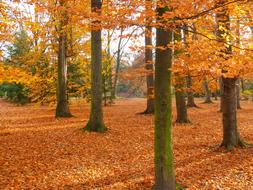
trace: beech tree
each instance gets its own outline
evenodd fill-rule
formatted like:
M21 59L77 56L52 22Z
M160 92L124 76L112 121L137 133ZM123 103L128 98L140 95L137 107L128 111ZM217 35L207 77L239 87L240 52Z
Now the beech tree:
M236 83L236 88L237 104L237 109L241 109L240 98L240 94L241 90L240 88L241 84L240 79L239 77ZM238 18L236 21L236 44L239 48L240 46L240 21Z
M197 106L194 100L194 94L192 88L192 80L191 73L192 72L188 71L186 77L185 76L186 80L187 94L187 107L197 107ZM188 25L186 24L183 25L183 31L182 29L183 35L183 39L184 47L187 48L188 48L188 44L187 39L189 35L188 29ZM197 40L197 36L195 33L192 38L194 39L192 40ZM193 23L193 27L196 31L195 26Z
M208 82L206 78L205 78L203 86L204 86L205 95L205 99L204 103L212 103L211 96L211 91L210 91Z
M150 26L148 26L148 18L146 18L145 35L145 61L147 72L146 80L147 86L147 107L145 111L144 110L144 114L150 114L154 113L154 92L153 94L154 88L154 76L153 71L154 73L153 64L153 59L151 45L152 47L152 27ZM152 4L152 1L148 0L146 0L146 8L147 10L151 9Z
M95 20L91 23L91 106L90 117L88 122L84 130L98 132L102 132L106 131L106 128L104 124L103 117L102 100L103 102L102 93L102 52L101 23L102 22L97 19L93 19ZM99 15L101 14L102 2L101 0L91 0L91 11L98 14Z
M194 98L194 94L192 88L192 78L190 74L189 73L186 77L186 81L187 91L188 89L187 94L187 107L198 107L195 102Z
M69 109L67 94L67 48L68 44L67 39L67 33L66 29L68 22L68 20L67 5L65 0L60 0L58 5L62 8L60 11L60 18L58 30L59 30L58 45L58 68L57 89L57 104L55 117L70 117L72 116Z
M178 71L176 71L174 75L175 79L175 91L176 105L177 115L176 122L179 123L189 123L187 111L187 109L185 97L185 78L183 75L183 73L181 73ZM181 31L179 27L174 33L174 39L176 43L181 42L182 38L181 35ZM178 55L180 55L181 51L182 50L177 49L177 47L175 47L174 52L174 62L176 60Z
M238 146L243 146L244 144L240 137L240 136L237 124L237 101L236 84L238 80L238 76L233 76L227 75L229 71L229 66L223 67L222 72L221 81L222 79L222 83L221 106L222 110L223 132L223 140L221 146L223 146L227 149L230 150ZM226 6L224 6L227 0L219 0L216 4L222 7L216 14L217 24L217 38L221 44L222 42L224 47L221 51L221 57L224 62L230 58L232 51L232 47L227 45L227 40L230 33L230 20L228 10Z
M185 99L185 93L183 89L184 87L184 78L180 76L175 76L176 80L175 89L176 107L177 115L176 122L179 123L187 123L191 122L189 121L187 111L187 107Z
M155 183L154 190L175 190L175 179L173 163L172 133L172 105L171 78L172 56L172 49L168 48L168 44L172 42L172 29L157 26L156 31L156 44L155 77ZM168 10L165 4L161 3L164 1L157 1L157 20L158 24L164 22L163 16Z

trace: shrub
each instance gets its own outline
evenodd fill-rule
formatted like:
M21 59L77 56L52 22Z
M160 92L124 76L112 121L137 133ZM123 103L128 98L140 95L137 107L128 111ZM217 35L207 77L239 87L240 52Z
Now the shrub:
M5 98L13 102L17 103L24 104L29 102L28 94L29 90L22 84L18 83L2 83L4 84L0 85L0 96Z

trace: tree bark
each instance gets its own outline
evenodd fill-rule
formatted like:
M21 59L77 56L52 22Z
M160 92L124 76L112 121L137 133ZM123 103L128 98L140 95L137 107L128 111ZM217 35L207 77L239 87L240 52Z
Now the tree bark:
M219 80L220 92L220 108L219 112L222 112L222 97L221 99L223 92L223 86L222 79L220 76Z
M236 112L237 106L237 99L236 86L237 78L226 78L222 77L223 89L223 93L221 97L222 99L222 105L223 125L223 139L222 146L226 147L229 150L233 149L234 147L241 146L243 143L240 138L240 137L237 125L237 110Z
M245 88L244 79L242 78L240 79L241 83L242 92L246 91L245 90Z
M175 75L177 84L175 86L175 91L176 103L177 117L176 122L179 123L188 123L190 122L188 118L187 109L185 98L185 94L183 90L184 86L184 78L183 78L179 76L176 76Z
M187 112L186 102L185 97L184 88L185 84L185 77L179 76L183 74L182 73L178 72L176 73L175 74L175 91L176 103L177 117L176 122L179 123L189 123ZM181 29L177 27L177 29L174 33L174 39L175 43L176 41L180 42L182 39L181 33ZM182 53L180 50L175 47L173 52L174 60L177 58L175 57Z
M57 89L57 104L55 116L58 117L70 117L72 116L70 112L68 104L67 87L67 32L65 29L68 23L68 19L66 10L63 10L61 13L62 18L61 19L59 25L58 49L58 68ZM60 1L60 6L66 6L63 0Z
M222 74L223 74L221 78L222 83L221 104L222 111L223 131L223 140L221 146L223 146L227 149L231 151L234 147L241 146L244 144L240 138L240 135L237 126L237 101L236 84L238 77L236 76L229 78L226 77L227 70L223 67ZM230 22L227 7L223 6L226 2L226 0L220 0L216 3L222 7L219 11L216 16L217 22L217 38L220 43L224 43L224 48L222 51L220 56L224 61L230 59L232 51L232 47L225 44L227 41L230 29Z
M190 75L189 74L186 78L187 90L188 88L187 95L187 107L198 107L195 102L194 99L194 95L191 88L192 88L192 79Z
M192 80L190 72L190 70L188 70L188 73L186 77L187 94L187 107L197 107L197 105L195 103L194 99L194 95L192 91ZM189 34L188 29L188 25L186 24L184 24L183 29L183 41L185 48L188 48L187 38ZM193 40L196 40L196 37L193 36ZM196 28L194 30L195 32ZM195 27L195 24L194 26Z
M207 80L205 80L204 83L205 96L205 100L204 103L213 103L211 99L211 92L209 88L209 86Z
M103 102L102 93L102 42L100 25L100 21L95 20L97 21L93 21L92 25L91 36L91 106L90 117L85 129L85 130L97 132L102 132L106 131L106 128L104 124L103 117L102 100ZM101 0L92 0L91 3L91 8L93 12L97 12L101 11L102 4Z
M240 78L238 78L236 82L236 96L237 102L236 100L237 104L237 109L241 109L240 98L240 90L241 92L240 85Z
M153 72L154 72L153 68L152 49L149 47L147 46L152 46L152 27L148 26L146 26L145 31L145 61L147 73L146 79L147 87L147 107L145 111L142 113L147 114L153 114L154 112L154 92L153 94L154 88L154 79ZM146 0L148 1L150 0Z
M108 37L107 52L107 59L109 68L108 83L109 88L108 91L110 92L109 103L110 105L113 104L113 98L112 91L113 87L112 82L112 63L110 55L111 56L110 48L111 42L110 30L108 30Z
M166 46L172 41L172 31L165 30L161 28L157 28L156 33L156 47L165 47L167 50L156 48L155 75L155 183L154 190L175 190L175 179L173 163L172 131L172 105L171 82L172 53L172 50ZM157 22L161 22L161 16L165 13L167 8L162 8L158 7L157 10L158 15Z
M112 90L112 98L115 99L116 97L117 90L118 76L120 68L121 56L121 49L122 39L123 31L125 30L121 29L120 38L118 43L117 54L116 63L116 67L114 79L114 82Z
M236 44L239 48L241 46L240 43L241 39L240 41L240 21L241 20L237 19L236 24ZM238 78L238 80L236 81L236 85L237 101L237 109L241 109L240 100L240 78Z

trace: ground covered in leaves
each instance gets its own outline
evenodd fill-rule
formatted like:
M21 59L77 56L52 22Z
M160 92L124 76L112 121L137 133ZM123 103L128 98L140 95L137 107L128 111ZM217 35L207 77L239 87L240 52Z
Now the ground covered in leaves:
M99 134L83 132L79 129L84 127L89 115L89 106L82 103L72 103L71 110L75 117L68 119L54 119L54 107L30 105L18 106L0 100L0 189L72 189L76 190L89 189L113 190L128 189L151 189L154 182L153 151L153 116L148 116L136 114L145 110L145 99L133 99L131 100L118 100L114 106L104 108L106 125L109 129L105 134ZM210 104L201 104L201 100L197 100L200 108L189 108L189 116L192 123L185 125L174 124L174 143L175 169L177 181L190 189L204 189L209 190L214 189L249 190L253 189L253 148L239 149L228 152L217 147L221 142L222 136L221 115L218 111L218 103ZM242 108L238 114L238 122L241 135L248 143L253 143L253 102L242 102Z

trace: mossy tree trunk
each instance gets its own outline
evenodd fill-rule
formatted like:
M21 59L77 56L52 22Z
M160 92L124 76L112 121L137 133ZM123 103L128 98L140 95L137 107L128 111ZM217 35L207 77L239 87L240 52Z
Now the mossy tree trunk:
M152 49L149 47L152 46L152 27L148 26L148 22L146 19L145 36L145 61L147 72L146 80L147 86L147 107L145 111L142 113L147 114L153 114L154 112L154 75L153 62ZM150 6L151 1L150 0L146 0L146 9L153 9Z
M242 142L237 125L237 101L236 84L239 77L235 76L230 78L226 78L226 73L229 72L225 69L222 70L223 75L221 78L222 83L221 106L222 110L223 132L223 140L221 146L223 146L227 149L230 150L238 146L243 146L244 143ZM232 46L226 46L227 41L230 29L230 23L228 11L227 7L225 6L226 0L219 0L218 5L223 8L219 10L216 16L217 22L217 38L220 43L224 43L224 48L221 53L221 59L227 60L230 59L232 51Z
M101 28L100 21L95 20L97 21L93 21L92 25L91 36L91 106L90 117L85 129L85 130L97 132L102 132L106 131L106 128L104 124L103 117L102 100L103 102L102 93L102 85L103 87L102 80L102 45ZM98 14L101 10L102 4L101 0L91 0L91 10L94 12L98 12Z
M59 30L58 45L58 67L57 88L57 104L55 116L58 117L70 117L72 116L69 109L67 94L67 34L66 27L68 23L68 20L67 9L65 1L62 0L59 2L60 6L64 7L60 14L60 20L58 30Z
M172 106L171 83L171 77L172 55L172 50L166 46L172 41L172 31L169 31L162 28L157 28L156 33L156 47L162 47L167 49L164 50L156 48L155 75L155 183L154 190L175 190L175 179L173 163L173 157L172 134ZM158 15L157 22L161 23L162 15L169 9L157 7L157 11Z

